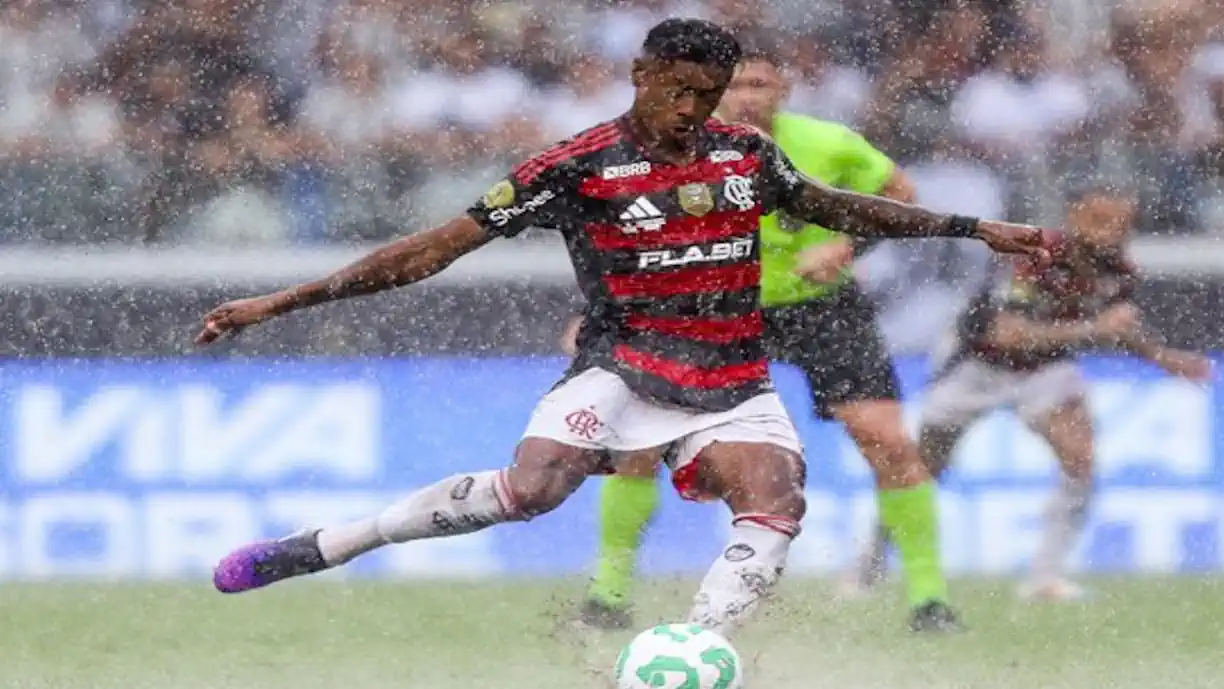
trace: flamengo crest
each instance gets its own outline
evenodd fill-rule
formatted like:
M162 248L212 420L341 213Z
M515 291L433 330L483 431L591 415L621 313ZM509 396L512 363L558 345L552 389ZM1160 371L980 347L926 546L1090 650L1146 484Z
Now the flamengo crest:
M733 175L726 178L724 185L724 197L740 211L749 211L757 204L751 178Z

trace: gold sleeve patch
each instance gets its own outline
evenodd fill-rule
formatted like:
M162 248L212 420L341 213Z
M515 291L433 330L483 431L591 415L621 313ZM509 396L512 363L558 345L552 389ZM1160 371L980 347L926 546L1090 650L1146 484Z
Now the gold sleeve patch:
M504 208L513 204L515 197L515 191L512 183L508 180L502 180L490 188L484 197L485 205L490 208Z
M1017 281L1013 281L1008 295L1010 300L1018 302L1026 302L1031 300L1035 296L1035 291L1032 285L1025 282Z

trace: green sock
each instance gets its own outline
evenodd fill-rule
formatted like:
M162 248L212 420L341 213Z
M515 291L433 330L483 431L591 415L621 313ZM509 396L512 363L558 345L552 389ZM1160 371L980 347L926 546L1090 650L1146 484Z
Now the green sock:
M642 535L659 502L659 491L656 479L613 475L605 479L600 494L600 545L596 571L589 593L591 598L612 607L624 607L628 605L629 592Z
M893 542L898 549L906 579L908 600L912 607L933 600L947 601L947 585L943 575L940 557L936 486L932 481L915 487L909 488L877 491L878 506L881 521L889 531Z

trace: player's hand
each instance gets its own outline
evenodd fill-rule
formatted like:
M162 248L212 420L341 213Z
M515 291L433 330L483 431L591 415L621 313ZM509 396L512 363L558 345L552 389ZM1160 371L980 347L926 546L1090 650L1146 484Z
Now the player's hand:
M1136 335L1139 331L1141 322L1139 309L1129 302L1125 302L1111 306L1098 315L1094 322L1094 329L1101 339L1121 341Z
M844 269L854 261L854 249L850 241L840 239L808 248L798 255L794 273L808 281L820 284L836 281Z
M272 294L228 302L212 310L203 317L203 327L195 339L195 343L199 345L210 344L225 336L234 336L247 327L265 321L286 311L291 303L291 295L279 292Z
M981 220L978 225L977 236L998 253L1019 254L1030 257L1041 266L1048 265L1051 260L1049 244L1046 233L1042 229L1033 226L993 221Z
M1214 366L1209 358L1198 353L1171 349L1162 352L1157 363L1164 370L1172 375L1199 383L1209 382L1214 376Z

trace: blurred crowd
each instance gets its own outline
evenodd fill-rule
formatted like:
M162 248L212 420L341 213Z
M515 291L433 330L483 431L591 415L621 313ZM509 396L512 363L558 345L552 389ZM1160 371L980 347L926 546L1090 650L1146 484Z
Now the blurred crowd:
M624 111L632 97L626 71L648 27L664 16L703 16L741 30L772 32L795 77L791 109L852 125L904 165L917 182L921 201L941 209L1057 224L1066 188L1104 177L1134 193L1142 205L1142 231L1161 234L1224 233L1224 3L1213 0L418 0L2 0L0 17L0 242L138 243L143 242L309 243L372 240L410 231L460 210L517 160L551 142Z

